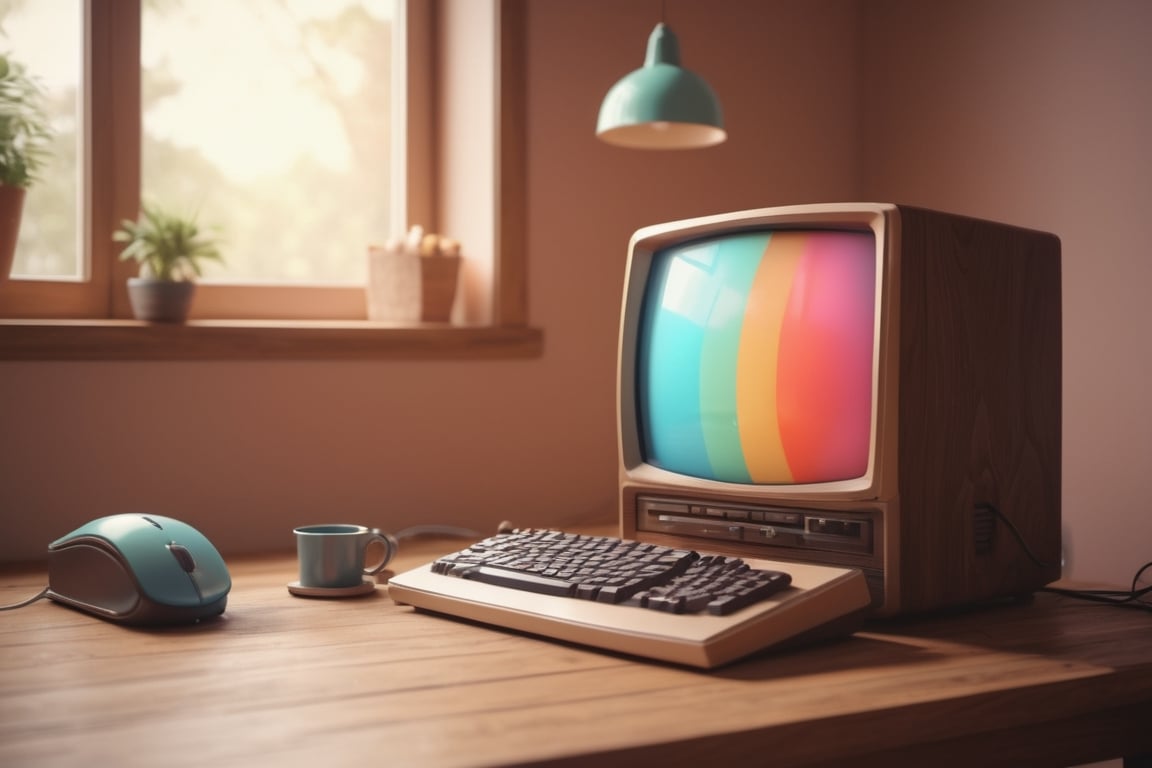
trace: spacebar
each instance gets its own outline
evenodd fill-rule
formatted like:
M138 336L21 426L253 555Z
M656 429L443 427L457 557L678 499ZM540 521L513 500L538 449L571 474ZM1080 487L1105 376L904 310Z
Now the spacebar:
M460 574L463 578L535 593L557 596L573 596L576 585L565 580L541 576L529 573L508 570L486 566L478 566L469 569Z

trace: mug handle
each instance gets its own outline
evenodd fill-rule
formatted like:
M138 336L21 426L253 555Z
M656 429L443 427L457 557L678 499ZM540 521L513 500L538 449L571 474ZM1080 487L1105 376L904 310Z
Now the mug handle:
M382 543L384 547L384 553L380 562L370 567L364 567L363 572L364 575L374 575L382 571L387 564L392 560L398 548L398 542L395 537L391 534L376 528L372 528L370 534L365 543L364 551L365 557L367 552L367 548L374 541L378 541Z

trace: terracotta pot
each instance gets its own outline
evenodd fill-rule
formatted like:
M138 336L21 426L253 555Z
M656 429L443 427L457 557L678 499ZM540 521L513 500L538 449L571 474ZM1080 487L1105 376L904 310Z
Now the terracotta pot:
M23 205L26 192L25 188L0 184L0 282L8 280L15 255L15 250L21 221Z
M135 317L140 320L152 322L182 323L187 320L196 284L190 281L167 281L150 278L133 277L128 279L128 290L130 303Z

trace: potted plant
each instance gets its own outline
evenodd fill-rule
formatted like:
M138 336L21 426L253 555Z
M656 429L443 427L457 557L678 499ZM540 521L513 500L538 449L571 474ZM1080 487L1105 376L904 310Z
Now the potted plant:
M139 275L128 279L129 298L136 319L158 322L185 322L196 287L195 279L202 274L201 263L206 260L223 261L215 239L201 231L194 218L171 213L155 206L144 204L138 221L124 220L113 236L114 241L127 243L120 255L120 260L136 260L140 266Z
M26 190L36 179L49 154L48 147L52 134L51 126L43 106L43 94L37 81L29 75L24 65L12 59L9 54L0 53L0 282L8 278L14 257Z

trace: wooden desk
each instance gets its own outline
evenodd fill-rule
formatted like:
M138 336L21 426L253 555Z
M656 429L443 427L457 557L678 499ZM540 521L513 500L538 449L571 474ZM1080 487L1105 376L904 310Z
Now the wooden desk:
M926 620L880 624L841 642L748 660L710 673L633 660L423 614L392 604L383 587L368 597L333 601L292 597L284 586L296 576L295 556L231 561L234 584L224 618L188 628L144 630L109 624L46 600L0 616L0 764L9 768L52 765L138 766L464 766L516 764L639 765L1063 766L1152 751L1152 615L1041 595L1033 602ZM0 603L16 602L46 583L43 572L8 569L0 573ZM406 542L395 570L405 570L463 545L458 541Z

